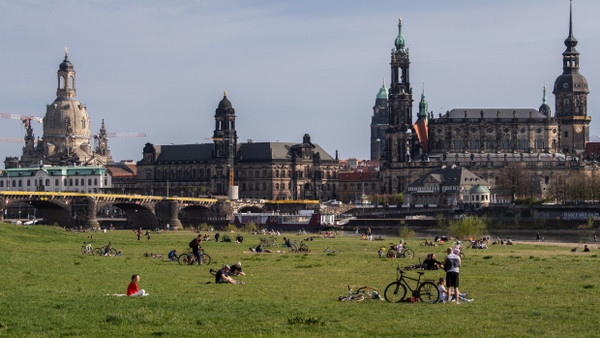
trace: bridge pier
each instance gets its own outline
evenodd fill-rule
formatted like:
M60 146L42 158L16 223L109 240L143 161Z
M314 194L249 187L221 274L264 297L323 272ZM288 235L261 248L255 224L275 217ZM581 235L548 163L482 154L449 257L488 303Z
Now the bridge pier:
M97 203L95 199L94 198L90 198L89 200L87 212L87 220L86 222L88 226L94 229L99 229L100 225L96 217L97 209Z
M169 218L168 223L170 227L170 229L174 230L178 230L182 228L182 224L180 220L178 219L178 215L179 211L178 202L173 200L168 201L169 214Z

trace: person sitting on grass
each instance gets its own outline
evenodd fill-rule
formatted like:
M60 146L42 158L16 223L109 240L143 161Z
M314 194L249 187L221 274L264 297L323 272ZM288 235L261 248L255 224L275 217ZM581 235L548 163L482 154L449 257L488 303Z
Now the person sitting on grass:
M442 277L438 280L437 284L440 295L438 302L447 302L447 292L445 287L446 285L446 279ZM460 293L458 298L462 301L469 302L471 302L475 299L467 299L468 293L468 292L464 293ZM450 302L455 299L454 298L454 293L450 298Z
M285 237L283 238L284 242L283 246L287 247L291 247L292 245L291 240Z
M584 245L583 253L584 252L590 252L590 251L587 245Z
M239 282L230 277L229 278L228 272L229 274L230 269L229 265L225 265L223 268L216 273L216 283L219 284L243 284L243 282Z
M132 280L127 289L127 296L146 296L150 294L146 293L144 289L140 290L138 289L138 285L137 283L139 282L140 278L138 274L134 274L132 277Z
M238 261L236 264L232 265L232 266L229 273L232 275L237 276L241 275L243 276L247 275L242 271L241 262L242 261Z
M171 250L168 255L168 259L171 261L177 261L177 252L174 248L174 250Z
M436 260L436 257L434 253L432 253L427 255L427 258L423 261L422 266L424 270L436 270L442 268L442 263Z
M109 242L109 243L105 248L103 254L103 256L108 256L112 247L111 244L111 242Z

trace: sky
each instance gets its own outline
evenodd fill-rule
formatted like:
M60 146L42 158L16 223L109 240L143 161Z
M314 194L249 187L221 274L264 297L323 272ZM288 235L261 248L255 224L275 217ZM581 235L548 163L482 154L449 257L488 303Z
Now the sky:
M44 116L46 107L56 98L56 74L66 46L76 72L77 99L87 106L92 134L97 133L103 118L108 132L146 132L146 138L111 138L109 144L114 160L141 160L143 144L185 144L211 142L215 110L225 90L236 111L238 142L255 141L301 142L305 133L334 157L337 149L340 158L370 159L370 123L376 96L383 80L390 84L390 55L398 30L398 17L402 17L403 33L411 58L410 78L414 97L413 120L423 89L434 116L454 108L538 108L542 102L543 85L548 85L548 102L554 112L553 82L562 72L562 54L569 27L569 0L509 0L499 1L455 0L392 1L312 0L297 1L89 0L0 0L0 113ZM573 4L574 35L579 42L581 72L589 82L588 111L592 118L590 134L600 136L600 92L594 91L600 84L600 0L575 0ZM0 118L0 138L23 138L24 130L19 120ZM21 156L21 143L0 142L0 159L10 156ZM42 136L42 125L34 122L34 135Z

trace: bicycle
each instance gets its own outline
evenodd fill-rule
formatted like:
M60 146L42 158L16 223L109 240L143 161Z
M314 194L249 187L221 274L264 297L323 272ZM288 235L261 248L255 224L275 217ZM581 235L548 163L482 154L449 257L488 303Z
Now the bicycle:
M291 244L290 250L288 251L293 252L306 252L306 253L310 252L310 251L308 247L305 243L299 242L301 243L297 243L297 241L293 241Z
M397 269L396 280L387 286L384 292L385 300L391 303L403 301L407 292L407 288L411 291L412 297L418 299L423 302L430 303L436 303L439 299L439 291L436 285L430 281L425 281L421 282L421 278L425 272L418 272L419 278L417 279L405 276L405 271L398 266ZM410 287L408 280L412 280L418 282L414 289Z
M180 265L192 265L196 263L197 263L197 259L193 252L189 251L185 253L183 253L177 257L177 260ZM205 253L204 250L199 250L201 263L199 264L202 265L210 265L212 262L212 257Z
M82 255L94 255L94 250L91 244L91 242L83 242L84 244L81 249L82 253Z
M406 247L403 247L402 251L398 253L397 247L395 246L391 243L389 244L392 244L387 254L391 256L391 257L400 258L413 258L414 256L414 252L413 250Z
M94 254L97 255L103 256L105 253L105 251L107 255L111 255L113 256L117 254L117 250L114 248L110 247L108 251L109 252L106 252L106 248L111 245L110 241L109 244L106 246L102 246L102 245L99 247L94 249Z
M276 238L272 237L268 237L270 238L259 238L260 242L264 243L263 244L263 247L278 247L279 245L277 242Z

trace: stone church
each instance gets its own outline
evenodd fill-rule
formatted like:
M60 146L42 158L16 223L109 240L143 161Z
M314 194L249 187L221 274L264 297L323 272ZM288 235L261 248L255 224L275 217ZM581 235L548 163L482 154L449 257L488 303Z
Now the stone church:
M565 41L566 50L562 54L563 70L555 82L553 92L556 104L554 115L547 103L545 87L540 108L514 108L506 109L484 108L456 108L434 117L433 113L427 111L427 101L422 93L417 120L413 122L412 108L413 100L410 79L410 62L409 51L402 33L402 20L398 24L398 33L391 54L391 81L387 101L383 99L388 90L382 87L377 95L371 126L371 160L381 160L381 192L386 193L405 192L410 183L431 170L442 167L461 166L474 172L492 185L498 184L504 167L517 167L527 173L535 183L535 195L543 196L551 184L575 172L585 171L587 163L584 158L586 144L589 140L589 126L591 119L587 111L588 82L579 71L579 53L576 48L577 42L573 34L573 22L571 13L568 36ZM382 126L381 119L388 114L388 126ZM385 142L382 142L381 131L385 127Z
M102 166L112 161L108 144L107 135L103 120L99 133L95 137L98 145L93 149L90 132L90 121L85 105L78 101L76 95L75 82L76 78L74 68L65 50L65 55L57 73L57 89L55 101L46 107L46 113L43 119L43 138L37 140L37 146L30 119L24 119L25 131L25 142L21 158L13 157L7 157L5 161L5 168L26 168L32 166L48 165L53 166Z
M274 200L327 200L336 198L338 194L338 159L331 156L319 145L312 143L310 135L305 134L300 142L256 142L238 143L235 122L235 111L226 93L215 111L215 127L212 143L173 145L154 145L148 142L144 147L142 160L137 163L137 188L141 194L191 196L226 195L236 186L240 198L256 198Z

